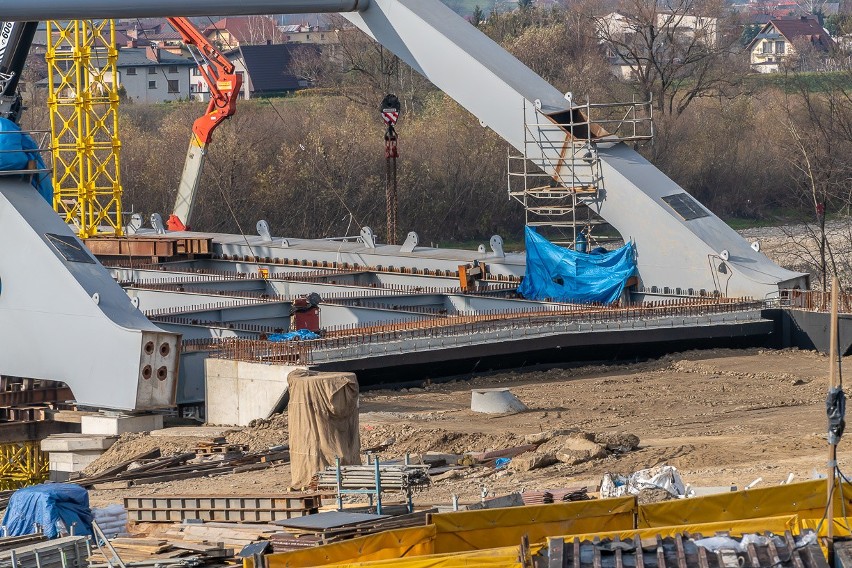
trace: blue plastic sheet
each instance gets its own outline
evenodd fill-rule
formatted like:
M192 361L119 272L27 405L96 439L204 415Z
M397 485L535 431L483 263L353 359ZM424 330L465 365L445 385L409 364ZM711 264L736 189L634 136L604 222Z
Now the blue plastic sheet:
M296 331L278 334L271 334L268 336L268 340L274 342L282 342L298 340L309 340L320 339L319 335L307 329L301 329Z
M636 273L634 244L630 243L614 251L597 254L580 253L551 243L530 226L525 228L526 256L526 273L518 291L525 299L578 303L594 303L611 304L618 300L628 279Z
M76 484L50 483L19 489L12 494L1 524L7 527L9 536L21 536L36 533L35 525L39 525L47 538L55 538L59 536L59 528L63 522L68 532L72 524L76 522L75 535L92 535L92 515L89 505L88 491Z
M0 118L0 170L26 170L30 160L34 160L39 169L45 169L45 164L38 150L38 146L29 134L23 133L18 125L12 121L5 118ZM51 180L49 175L45 173L33 176L32 184L47 202L53 205L53 189Z

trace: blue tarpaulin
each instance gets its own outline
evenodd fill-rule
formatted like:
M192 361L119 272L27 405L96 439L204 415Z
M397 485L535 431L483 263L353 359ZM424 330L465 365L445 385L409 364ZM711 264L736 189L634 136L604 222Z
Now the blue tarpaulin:
M12 121L5 118L0 118L0 170L6 171L11 170L27 170L30 159L34 161L39 169L45 169L45 164L38 150L38 146L30 135L21 131L20 127ZM53 205L53 189L50 174L42 173L33 176L32 184L47 202Z
M36 533L35 524L39 525L47 538L55 538L59 536L59 530L62 522L69 533L72 523L76 523L74 531L76 535L92 535L92 515L89 505L88 491L77 484L49 483L16 490L12 495L1 524L7 528L9 536L21 536Z
M525 299L578 303L594 303L611 304L618 300L628 279L636 272L634 244L630 243L614 251L597 254L580 253L551 243L530 226L525 228L526 256L526 272L518 291Z
M285 333L275 334L271 334L268 336L268 340L274 342L282 342L298 340L311 340L320 339L320 335L307 329L301 329L296 331Z

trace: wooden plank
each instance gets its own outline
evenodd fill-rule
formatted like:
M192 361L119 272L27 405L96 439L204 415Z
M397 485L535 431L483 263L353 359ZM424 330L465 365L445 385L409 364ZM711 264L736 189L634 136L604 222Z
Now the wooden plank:
M747 547L747 554L751 563L752 568L760 568L761 564L758 556L756 548L754 543L749 543Z
M600 542L600 538L596 536L593 541L593 568L602 568L601 556L601 552L599 546L598 546Z
M678 568L687 568L687 564L684 550L682 534L678 533L675 536L675 541L677 557Z
M126 544L144 546L160 546L167 544L167 540L142 538L124 537L118 537L110 540L113 545L119 544L120 545Z
M580 568L582 563L581 558L581 543L578 537L575 537L573 541L573 568Z
M548 568L564 568L564 539L558 537L549 539L548 550Z
M795 568L804 568L804 564L799 554L793 537L791 531L787 530L785 533L785 541L787 545L789 551Z
M189 452L153 461L128 471L122 474L131 477L135 477L144 472L147 472L153 470L159 470L177 465L195 457L194 453Z
M656 549L658 568L666 568L665 553L662 538L658 534L656 537Z
M771 535L767 535L769 539L768 546L768 550L771 562L772 562L773 566L781 566L782 564L778 551L777 547L775 544L774 539Z
M624 568L623 560L622 555L622 550L620 546L621 542L620 536L616 535L614 539L615 551L615 560L616 568Z
M634 536L633 542L635 549L635 568L644 568L644 552L640 535L637 532Z
M709 563L707 552L707 549L701 546L698 546L697 549L698 556L699 568L710 568Z
M97 475L79 479L74 483L85 486L116 475L124 470L132 464L138 461L146 459L156 458L160 456L160 449L156 448L136 455L116 465L101 471Z

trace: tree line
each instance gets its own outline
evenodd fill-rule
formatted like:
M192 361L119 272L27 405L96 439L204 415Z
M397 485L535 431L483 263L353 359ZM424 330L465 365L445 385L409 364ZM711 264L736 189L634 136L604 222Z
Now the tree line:
M475 13L471 22L559 89L574 92L575 99L608 102L653 98L656 139L639 147L640 152L718 215L751 223L807 222L822 250L815 261L831 269L832 257L824 229L826 219L848 214L852 196L852 72L810 73L793 64L771 78L752 74L742 44L743 25L721 0L569 0L544 8L529 4L511 13ZM395 56L360 32L340 25L339 44L297 55L292 66L315 87L286 98L241 100L237 114L217 130L204 170L193 229L250 234L259 218L268 220L275 235L313 238L356 234L361 226L370 225L382 241L385 221L385 181L384 128L378 106L386 93L396 93L402 105L399 133L399 224L401 235L416 229L424 243L486 241L491 234L502 234L509 242L521 240L523 209L507 196L507 144ZM143 213L171 211L193 120L204 110L201 102L157 105L124 104L120 114L125 205ZM718 17L718 39L710 44L675 34L658 22L662 12L697 13ZM607 37L600 19L612 10L639 16L630 37ZM633 61L636 70L628 78L613 73L613 59Z

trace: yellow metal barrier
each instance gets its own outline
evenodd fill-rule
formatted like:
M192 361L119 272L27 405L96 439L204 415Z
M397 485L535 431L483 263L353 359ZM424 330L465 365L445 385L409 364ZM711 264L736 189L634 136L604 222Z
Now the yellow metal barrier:
M404 568L524 568L520 560L520 546L515 546L468 552L432 555L414 558L394 559L371 562L358 562L332 565L340 568L397 567Z
M826 480L815 480L781 486L761 488L645 505L639 506L637 526L638 529L684 525L693 525L787 515L796 515L800 518L821 518L825 512L827 487ZM842 516L843 505L848 513L852 515L852 487L845 483L842 500L838 489L833 517Z
M750 533L762 533L766 531L782 534L788 529L797 535L799 531L799 518L793 514L786 516L770 517L737 521L728 521L713 523L693 524L639 529L564 535L550 538L562 538L567 541L571 541L578 537L581 541L592 539L596 537L603 539L618 537L623 540L633 539L637 534L641 539L652 538L659 534L662 538L669 537L686 532L692 534L698 533L707 536L713 536L716 532L725 531L732 536L739 536Z
M41 452L38 441L0 444L0 490L11 490L41 483L47 480L49 467L47 455Z
M630 529L634 524L635 500L632 496L622 498L486 510L435 514L432 519L437 531L435 553L445 553L487 549L493 547L511 546L519 542L526 535L531 543L543 542L546 537L561 534Z
M298 551L267 555L266 562L269 568L299 568L313 566L321 566L360 561L397 560L403 558L430 555L434 553L434 542L436 531L434 524L429 526L394 530L341 542ZM244 568L254 568L252 558L244 560Z
M566 539L620 536L622 538L668 536L684 532L711 535L724 530L736 536L746 533L770 531L783 534L788 529L796 535L806 529L816 529L826 508L826 480L818 480L794 484L637 506L634 497L476 511L435 514L430 526L398 530L296 552L268 555L269 568L293 568L311 566L404 566L414 568L453 568L465 566L499 567L517 566L518 544L525 535L537 550L550 537L561 536ZM847 522L844 516L852 516L852 486L845 484L838 489L834 513L835 536L852 535L852 521ZM253 568L251 561L246 559L245 568ZM820 532L824 534L827 526L824 522Z

